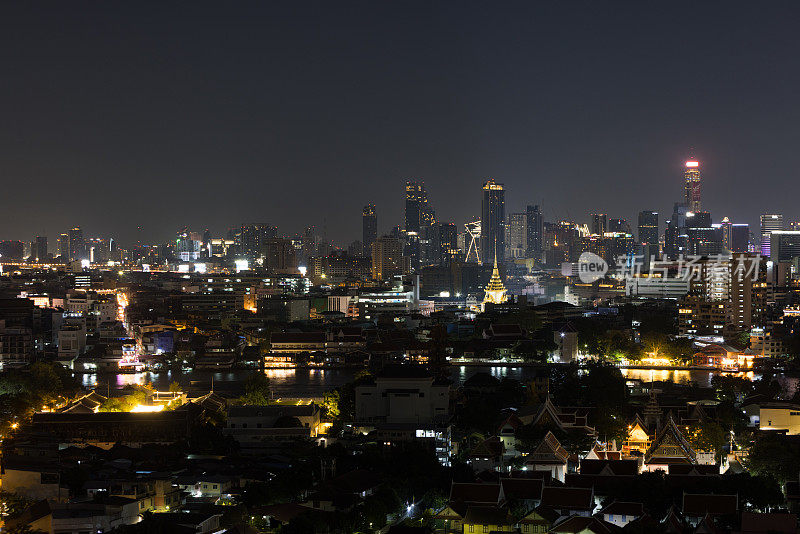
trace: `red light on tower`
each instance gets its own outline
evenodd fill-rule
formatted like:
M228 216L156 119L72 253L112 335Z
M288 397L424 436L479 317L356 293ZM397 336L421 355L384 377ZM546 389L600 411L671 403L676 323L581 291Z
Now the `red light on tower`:
M699 167L699 162L697 161L686 161L685 166L688 168L695 168Z

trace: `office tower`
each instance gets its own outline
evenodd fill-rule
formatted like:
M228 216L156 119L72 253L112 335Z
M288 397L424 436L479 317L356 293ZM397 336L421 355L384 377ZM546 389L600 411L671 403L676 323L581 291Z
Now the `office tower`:
M689 239L689 253L692 254L704 255L719 254L723 252L723 235L722 228L718 225L713 225L710 212L698 211L700 212L688 212L686 219L686 233Z
M732 226L733 226L728 217L724 217L721 222L718 226L721 228L722 234L722 241L723 245L726 250L730 250L731 245L732 233Z
M626 219L620 218L612 218L608 220L608 224L607 231L614 233L631 233L631 228Z
M91 263L104 263L108 261L110 257L110 245L109 241L101 238L89 238L86 243L87 257Z
M776 262L793 262L796 258L800 258L800 231L774 230L769 233L769 240L770 244L769 255L770 259Z
M493 263L495 255L502 260L505 256L505 245L504 224L505 220L504 189L503 185L496 182L492 179L488 179L484 184L482 190L481 237L481 261L485 264Z
M190 232L188 227L184 227L177 232L175 252L176 257L181 261L198 261L202 248L202 236L196 232Z
M297 265L296 249L290 239L276 237L265 239L261 245L262 249L262 266L267 270L273 272L283 272L292 273L296 272Z
M784 219L782 214L765 214L760 216L761 236L761 254L766 257L770 257L770 236L771 232L784 230Z
M419 232L422 226L431 226L435 221L435 217L432 208L429 204L426 190L423 182L406 181L405 190L405 228L406 232Z
M685 161L685 170L684 174L685 184L685 204L687 205L688 211L695 212L701 211L701 176L699 162L694 160Z
M368 256L371 255L372 245L375 241L377 237L377 214L375 204L367 204L362 211L362 239L364 255Z
M671 259L676 259L679 255L688 253L688 237L686 234L686 225L687 205L683 203L674 203L673 213L670 220L666 221L667 227L665 233L664 254Z
M527 247L526 256L541 259L541 255L543 251L543 217L538 205L528 205L526 209L527 221L526 225L527 237Z
M272 239L277 237L277 227L264 224L243 224L240 229L238 236L239 255L246 258L254 260L263 256L267 240Z
M385 280L393 276L403 274L404 268L404 260L402 254L403 247L402 243L399 239L387 236L383 236L376 239L372 245L372 275L375 280Z
M638 216L638 233L639 243L644 244L658 244L659 240L659 216L658 212L650 211L641 211Z
M45 263L48 259L48 241L46 236L36 236L34 242L34 247L32 251L32 255L38 263Z
M506 248L506 258L521 258L525 256L527 248L527 213L513 213L508 215L508 222L506 228L505 244Z
M750 235L749 224L731 224L728 248L731 252L742 253L748 252L749 239Z
M81 228L80 227L76 227L68 231L69 241L69 259L72 261L77 260L86 259L86 249Z
M596 235L602 235L608 231L608 218L606 214L591 214L591 218L590 233Z
M58 247L58 254L63 262L69 260L69 237L67 233L63 233L59 236L57 245Z
M458 258L460 254L458 243L458 232L456 224L452 223L441 223L439 226L439 246L441 253L441 262L448 263Z

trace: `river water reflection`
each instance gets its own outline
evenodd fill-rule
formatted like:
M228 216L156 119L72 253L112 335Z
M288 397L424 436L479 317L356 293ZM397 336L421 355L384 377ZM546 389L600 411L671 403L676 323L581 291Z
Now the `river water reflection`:
M238 395L243 382L252 370L233 370L222 372L197 371L120 374L116 375L96 374L87 374L80 376L85 387L96 388L101 395L110 390L117 390L133 384L149 384L159 390L166 390L172 382L179 382L190 395L201 394L212 389L224 395ZM273 394L277 397L320 396L325 392L352 381L359 369L272 369L264 371L270 379ZM659 370L623 369L622 373L626 378L639 379L645 382L656 381L670 381L681 384L694 383L702 387L709 387L716 371L690 370ZM530 367L453 366L451 376L455 385L460 385L468 378L478 372L487 372L499 379L506 377L525 382L534 378L536 370ZM759 377L751 372L737 374L751 380ZM792 389L797 386L794 379L789 385Z

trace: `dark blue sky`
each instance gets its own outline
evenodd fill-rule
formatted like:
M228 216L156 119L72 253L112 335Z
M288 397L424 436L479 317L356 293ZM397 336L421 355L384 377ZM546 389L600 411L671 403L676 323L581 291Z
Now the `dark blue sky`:
M754 225L760 212L783 212L789 220L798 218L800 52L800 6L795 2L548 2L511 3L414 2L259 2L251 3L153 2L5 2L0 7L0 177L0 238L28 239L45 231L51 238L73 224L83 226L87 235L111 235L129 243L140 224L146 239L168 239L180 225L219 233L242 222L268 222L291 234L306 225L327 226L328 237L344 243L360 237L360 208L370 201L378 205L380 232L401 221L404 179L424 179L439 219L461 222L480 213L480 183L489 175L506 184L507 211L522 209L526 203L542 203L547 219L567 217L584 222L596 210L633 220L640 209L655 209L665 216L682 194L682 164L691 146L704 167L703 200L717 222L723 215Z

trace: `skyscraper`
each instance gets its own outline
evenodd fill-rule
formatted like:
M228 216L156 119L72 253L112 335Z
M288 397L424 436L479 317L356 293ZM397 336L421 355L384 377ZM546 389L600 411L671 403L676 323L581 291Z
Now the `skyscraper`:
M659 243L659 216L658 212L650 211L641 211L638 216L638 233L639 243L654 245Z
M58 239L58 254L60 257L62 262L65 262L69 260L69 249L70 251L69 242L69 235L66 233L61 233Z
M685 201L688 211L695 212L701 211L701 175L698 161L694 160L685 161L685 170L684 174L685 182Z
M749 239L750 235L749 224L734 224L731 225L729 242L728 247L732 252L740 253L744 253L748 252Z
M508 217L505 240L506 250L506 254L508 258L519 258L525 256L527 249L527 213L511 213Z
M458 246L458 235L457 226L453 223L441 223L439 226L439 230L438 234L439 238L439 245L441 252L441 261L447 263L459 256L460 252Z
M369 204L364 207L362 213L362 241L364 253L365 256L371 256L372 250L372 243L374 243L377 237L377 214L375 204Z
M45 263L48 259L48 242L46 236L36 236L34 243L35 245L34 250L32 250L32 255L38 263Z
M608 224L607 231L614 233L631 233L631 229L630 226L626 220L622 218L612 218L608 220Z
M492 179L488 179L484 184L482 190L481 235L481 261L485 264L491 264L494 260L495 253L502 260L505 256L505 238L504 225L505 221L504 188L502 184L497 183Z
M428 202L427 193L423 182L407 181L405 189L405 228L406 232L419 232L421 226L431 226L435 221L433 211Z
M760 216L761 236L761 254L766 257L770 257L770 234L774 231L780 231L784 230L784 218L782 214L765 214Z
M540 260L543 249L543 217L538 205L528 205L526 210L527 220L527 249L526 256L535 258Z
M248 259L254 260L264 255L267 241L277 237L278 227L263 224L242 224L238 237L239 255Z
M608 218L606 214L591 214L591 220L590 233L597 235L602 235L608 231Z
M69 258L71 261L83 259L86 259L86 250L81 227L76 227L68 231L69 241Z
M405 263L402 254L402 244L400 240L389 236L383 236L375 240L372 245L372 275L375 280L385 280L399 274L403 274Z

